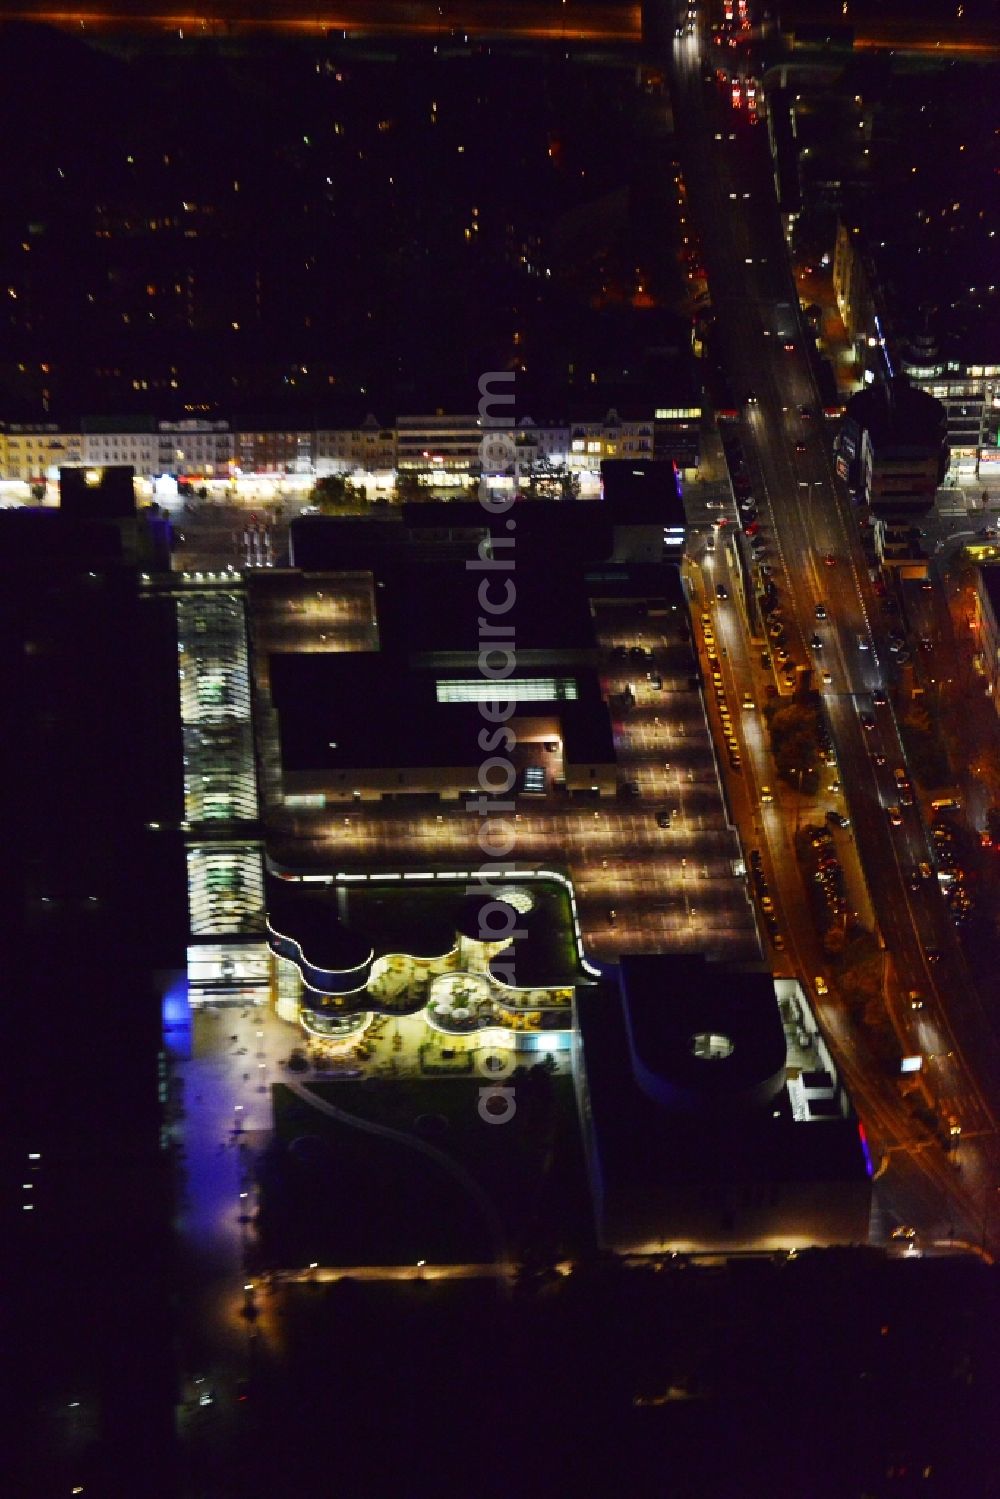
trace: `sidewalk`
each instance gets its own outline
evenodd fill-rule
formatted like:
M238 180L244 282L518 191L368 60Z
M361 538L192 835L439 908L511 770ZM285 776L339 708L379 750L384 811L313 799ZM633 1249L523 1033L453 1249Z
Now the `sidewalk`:
M833 287L832 270L811 268L808 273L797 264L794 271L801 307L816 305L821 309L818 342L819 353L831 363L840 396L845 400L860 388L860 375L847 332L838 308Z
M249 1325L239 1314L245 1277L245 1259L251 1231L249 1220L255 1209L254 1156L268 1142L273 1124L270 1084L283 1076L279 1063L299 1037L295 1029L277 1018L269 1006L242 1009L225 1007L199 1009L192 1015L191 1056L173 1061L175 1075L183 1080L183 1116L171 1132L182 1150L177 1225L180 1248L179 1270L189 1314L181 1333L181 1375L205 1374L223 1388L233 1387L247 1370Z

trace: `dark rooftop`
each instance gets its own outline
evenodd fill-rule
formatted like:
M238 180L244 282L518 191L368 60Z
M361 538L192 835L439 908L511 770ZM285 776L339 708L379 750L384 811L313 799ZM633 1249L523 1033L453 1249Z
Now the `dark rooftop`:
M0 568L20 570L26 560L54 562L60 558L76 568L86 559L104 562L123 560L123 546L121 532L101 518L74 515L59 509L23 507L0 512Z
M665 527L685 527L686 521L677 473L673 464L654 460L611 459L601 461L603 500L615 524L661 524Z
M818 1121L810 1127L794 1119L784 1090L760 1108L735 1111L711 1107L689 1110L669 1108L654 1100L636 1080L625 1005L615 1002L615 992L580 989L576 1000L600 1172L610 1196L641 1201L651 1190L669 1194L669 1184L801 1180L864 1180L866 1167L855 1120L848 1117ZM644 990L659 982L658 1004L663 1009L683 1005L685 1025L707 1030L715 1011L716 995L747 986L751 996L760 995L764 974L720 964L717 979L710 964L678 955L647 959L662 971L658 982L651 972L639 980ZM760 1014L760 1035L754 1041L750 1017L740 1035L767 1066L776 1042L770 1019ZM707 996L703 1020L698 1017L698 991L683 993L696 972ZM774 1023L779 1027L777 999L773 997ZM720 1059L708 1059L704 1067L725 1065Z
M524 553L530 548L549 563L557 561L563 568L606 559L611 555L613 544L612 519L606 507L595 501L553 500L522 500L509 509L493 512L479 502L438 502L403 506L404 521L417 532L448 528L481 527L495 538L516 538L515 555ZM507 521L514 520L516 530L510 531ZM507 551L505 547L498 549L498 556Z
M458 656L467 656L474 667L481 647L480 621L485 615L478 596L485 580L489 579L488 598L501 603L507 596L503 580L510 575L515 584L512 608L494 622L511 627L519 658L529 651L539 656L592 651L595 647L594 628L586 594L580 582L558 565L558 557L518 554L515 547L509 554L517 563L512 573L479 571L466 567L463 561L428 561L395 574L378 574L385 586L378 589L379 636L384 653L412 660L434 656L458 663Z
M737 972L696 954L672 956L667 962L656 956L624 956L621 961L624 1018L633 1066L642 1087L668 1108L702 1110L766 1102L783 1086L786 1045L771 976L766 970ZM698 1038L710 1038L719 1044L713 1048L699 1044Z
M871 434L873 446L892 445L932 449L944 442L946 424L945 409L935 397L911 385L904 376L898 376L882 385L875 385L858 392L848 400L845 415Z
M377 653L274 654L270 658L271 693L279 717L282 764L290 772L352 771L366 768L471 767L482 758L477 739L484 722L478 702L438 702L436 682L458 679L455 672L410 671L403 658ZM553 697L525 704L525 715L556 713L561 721L566 758L573 763L608 763L615 759L611 726L595 672L574 668L553 679ZM558 695L560 681L573 680L577 696L570 701ZM498 698L515 689L517 677L496 684ZM468 675L478 675L473 664Z
M352 970L365 963L372 950L372 941L367 931L345 926L340 918L336 891L324 886L308 886L269 875L266 884L266 904L269 923L278 935L290 938L299 945L303 959L309 965L333 972Z

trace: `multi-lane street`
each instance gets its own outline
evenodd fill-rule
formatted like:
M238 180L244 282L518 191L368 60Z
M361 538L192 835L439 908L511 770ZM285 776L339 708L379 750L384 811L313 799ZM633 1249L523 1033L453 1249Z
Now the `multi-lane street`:
M895 669L888 643L889 624L870 579L850 501L836 487L830 464L830 444L807 359L794 287L774 199L766 141L702 81L703 35L698 32L674 42L671 69L684 172L702 242L715 314L717 350L741 409L741 439L752 478L765 556L783 608L786 634L793 661L813 666L885 948L891 956L890 1012L902 1044L925 1057L926 1094L938 1112L958 1121L963 1131L958 1170L926 1148L916 1153L923 1173L944 1189L952 1218L960 1197L970 1222L980 1217L981 1179L997 1180L995 1124L989 1099L1000 1076L996 1045L935 879L912 886L912 870L933 857L917 805L905 808L896 827L888 809L899 804L897 770L907 771L891 694ZM905 1145L914 1133L892 1080L853 1066L844 1046L854 1048L834 1003L821 1008L830 1034L842 1033L841 1057L869 1123L886 1126L885 1145ZM793 905L798 872L780 843L770 850L787 904ZM920 1011L900 1008L899 999L914 990L929 998ZM796 922L795 943L809 948L807 929Z

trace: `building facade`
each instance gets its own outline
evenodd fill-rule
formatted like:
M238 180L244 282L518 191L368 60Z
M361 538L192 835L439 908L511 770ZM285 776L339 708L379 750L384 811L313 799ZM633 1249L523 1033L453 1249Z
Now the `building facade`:
M976 667L986 679L987 689L996 709L1000 713L1000 565L994 563L976 568L973 615L970 621L976 641Z
M248 474L278 475L313 472L313 432L304 430L279 430L256 426L252 428L238 428L234 435L234 464L237 473Z
M900 367L915 386L939 400L945 408L951 473L957 477L1000 477L1000 364L985 365L958 359L943 359L934 340L930 337L913 339Z
M233 456L233 442L228 423L192 419L174 423L143 420L132 422L86 418L83 423L82 462L88 466L101 467L130 464L139 478L150 478L162 475L215 478L228 477Z
M318 476L337 473L351 473L359 470L370 473L384 473L396 469L396 430L385 426L370 412L358 428L318 429L314 435L312 458Z
M603 459L647 460L657 456L672 458L683 469L697 466L700 406L686 405L624 416L614 408L591 420L538 422L529 415L508 423L485 422L473 415L400 416L388 427L370 412L357 427L305 429L261 423L230 428L229 422L196 419L168 423L151 418L85 417L79 431L64 430L55 424L9 425L0 432L0 479L42 482L60 467L131 465L140 480L163 476L217 479L254 475L411 474L432 486L458 485L485 474L506 478L563 470L596 484Z
M9 424L0 438L0 476L6 479L43 484L47 478L54 477L58 467L72 466L84 462L84 440L81 432L65 432L53 424Z

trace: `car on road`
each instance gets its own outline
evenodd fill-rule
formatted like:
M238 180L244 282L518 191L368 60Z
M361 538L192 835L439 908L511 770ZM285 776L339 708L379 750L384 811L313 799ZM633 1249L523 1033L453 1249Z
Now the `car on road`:
M656 818L657 826L663 829L669 829L671 826L671 818L670 813L664 810L657 813Z
M761 785L760 792L760 799L761 803L769 803L773 801L773 793L769 785Z
M798 454L805 454L807 451L807 444L801 441L797 441L795 444L795 452Z
M747 391L746 401L748 406L756 406L758 403L758 399L756 394L752 389Z
M770 653L766 650L762 650L760 656L760 664L762 668L766 669L771 666L771 658Z
M826 814L826 821L836 826L842 828L849 826L849 820L841 814L835 810L829 810Z
M933 878L933 871L929 862L925 860L921 860L917 867L921 879L928 881Z
M832 567L836 565L836 557L831 553L827 553L824 557L825 566Z
M750 864L752 869L756 871L761 870L763 865L761 850L753 849L750 855Z
M727 600L729 596L728 590L724 584L718 583L715 590L717 598L720 600Z
M772 933L772 944L777 952L783 951L785 947L785 943L783 935L779 932Z
M912 1010L919 1010L923 1008L925 1001L923 995L917 989L911 989L908 993L908 1002Z
M815 610L815 618L818 620L826 620L828 616L826 606L822 603L817 603Z
M941 953L939 949L932 947L924 948L924 956L929 964L937 964L941 959Z
M785 352L793 353L795 351L795 347L794 343L790 341L786 341L783 345Z
M765 894L761 898L761 908L767 913L773 913L774 909L774 902L770 895Z
M859 715L861 724L864 730L869 731L873 731L876 726L874 716L869 712L865 711Z
M827 982L822 975L815 976L815 989L818 996L822 997L827 995L829 991Z
M887 705L887 697L885 691L879 688L872 690L872 701L874 706L879 707L883 707Z
M755 537L759 531L759 521L753 520L748 523L745 527L745 534L750 538Z
M890 804L887 808L887 812L890 822L893 827L900 827L902 824L902 817L899 805L895 804Z
M810 640L811 649L818 651L823 648L823 642L821 638L818 634L814 634Z
M857 642L859 650L866 652L870 650L870 646L867 636L863 634L859 634L857 638Z
M798 406L798 412L800 417L805 420L808 420L812 418L812 413L810 408L806 405L803 404Z

